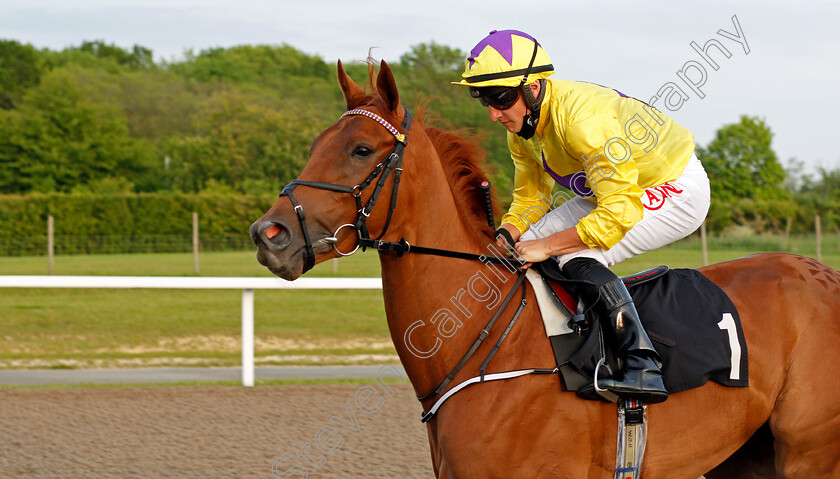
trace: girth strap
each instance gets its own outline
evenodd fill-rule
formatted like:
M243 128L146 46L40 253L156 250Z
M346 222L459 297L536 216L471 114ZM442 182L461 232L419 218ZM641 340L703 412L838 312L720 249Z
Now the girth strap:
M472 356L484 340L489 334L490 330L501 315L515 293L522 284L525 278L525 273L520 271L519 276L514 285L503 301L494 315L484 328L480 332L477 338L471 347L449 374L443 380L437 387L427 394L417 399L421 402L436 396L443 392L448 384L449 384Z
M531 368L529 369L517 370L490 374L471 378L456 385L439 398L429 410L421 414L421 422L425 423L432 419L436 414L444 402L464 388L473 384L497 380L510 379L530 374L555 374L558 368Z
M520 304L503 333L485 360L480 367L482 382L485 376L485 371L488 364L494 356L509 333L526 305L527 305L526 295L527 291L526 283L523 282L521 289L522 292L521 297ZM521 274L521 276L525 276L525 274Z

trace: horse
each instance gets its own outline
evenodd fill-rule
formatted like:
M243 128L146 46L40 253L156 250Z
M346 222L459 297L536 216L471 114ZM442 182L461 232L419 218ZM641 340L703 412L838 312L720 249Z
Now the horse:
M293 281L313 265L352 252L364 238L368 247L402 244L401 251L379 248L385 309L391 338L424 412L441 396L432 392L471 346L497 305L508 318L520 307L516 300L501 306L499 299L512 292L514 275L495 263L475 261L494 240L478 185L487 178L480 166L484 152L473 143L443 129L423 126L421 117L409 121L391 70L384 60L376 71L371 65L367 91L354 82L338 61L337 74L348 112L313 140L308 161L294 185L287 186L272 207L250 227L259 262L281 278ZM665 403L648 406L649 428L642 478L840 477L840 383L830 372L840 357L840 273L812 259L786 254L759 254L699 269L728 294L739 311L750 356L750 382L747 388L725 387L713 382L671 396ZM566 391L557 374L531 375L473 385L450 397L427 424L432 466L437 478L583 478L614 477L617 434L616 405L601 401L585 401ZM488 373L532 367L553 368L556 363L529 288L524 309L487 369ZM503 332L495 327L450 384L478 375L479 364ZM474 258L412 254L420 246L473 254ZM375 180L389 164L397 180ZM399 152L399 164L390 161Z

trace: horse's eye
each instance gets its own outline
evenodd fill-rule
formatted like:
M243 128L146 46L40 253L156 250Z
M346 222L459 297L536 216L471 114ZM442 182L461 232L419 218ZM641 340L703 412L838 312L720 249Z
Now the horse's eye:
M373 152L374 151L365 146L357 146L353 152L353 156L359 158L366 158L370 156Z

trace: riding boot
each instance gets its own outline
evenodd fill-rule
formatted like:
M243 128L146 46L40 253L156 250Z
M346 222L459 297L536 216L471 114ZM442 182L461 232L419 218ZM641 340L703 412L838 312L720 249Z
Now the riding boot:
M600 304L606 313L606 321L601 322L613 330L617 353L623 361L621 378L607 378L598 380L598 387L612 392L620 396L644 401L651 404L666 401L668 394L662 378L660 359L642 325L633 301L622 280L604 266L594 260L586 258L577 258L570 261L562 270L569 276L596 284ZM584 397L593 396L594 386L590 385L580 389L579 394Z
M599 288L608 317L608 325L612 327L616 339L617 353L624 359L623 376L620 380L610 378L598 380L599 388L608 390L622 397L628 397L641 400L651 404L666 401L668 394L663 382L661 370L661 361L642 325L632 299L621 279L617 278Z

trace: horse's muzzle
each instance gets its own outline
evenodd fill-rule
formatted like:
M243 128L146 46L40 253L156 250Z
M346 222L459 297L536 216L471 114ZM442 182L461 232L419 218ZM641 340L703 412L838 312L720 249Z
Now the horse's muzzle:
M294 280L302 274L302 260L300 255L294 255L301 249L291 247L293 240L292 231L281 221L275 221L260 219L253 223L249 229L250 235L258 249L257 254L257 259L259 263L267 267L272 273L286 280Z

